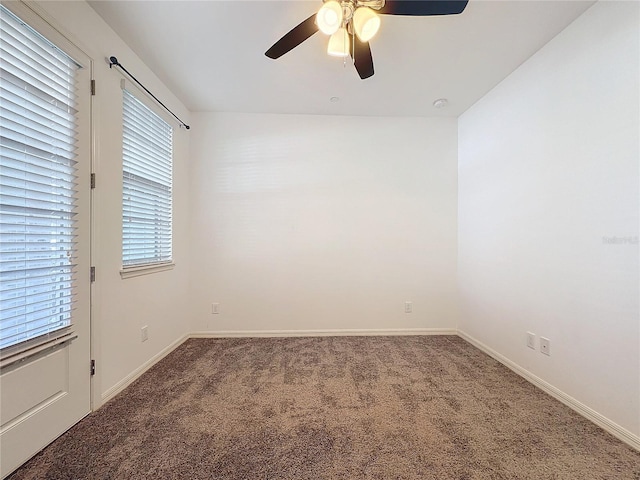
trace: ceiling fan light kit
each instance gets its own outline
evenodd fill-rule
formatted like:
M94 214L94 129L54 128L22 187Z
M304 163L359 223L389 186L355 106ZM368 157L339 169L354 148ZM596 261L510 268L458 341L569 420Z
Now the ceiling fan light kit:
M344 0L340 3L336 0L326 0L317 12L292 29L273 45L264 55L275 60L290 51L319 31L330 36L327 51L329 55L343 58L351 55L357 72L362 80L374 75L373 61L369 42L377 33L381 24L380 15L430 16L460 14L465 8L469 0Z
M316 15L316 22L320 31L327 35L334 35L342 25L344 16L343 15L343 6L337 1L331 0L326 2L325 2Z
M357 8L353 16L353 26L356 34L361 42L368 42L375 36L379 29L381 24L381 19L370 7L361 7Z
M331 36L329 40L327 52L330 56L340 57L343 58L349 56L350 52L350 41L349 36L345 28L341 27L333 34Z
M355 33L362 42L367 42L374 37L379 29L381 22L378 16L370 6L374 8L379 9L384 6L385 0L344 0L340 3L335 0L326 0L316 15L316 22L320 31L325 34L333 37L339 28L343 28L352 35ZM345 55L336 55L332 53L333 49L329 47L329 54L336 56L347 56Z

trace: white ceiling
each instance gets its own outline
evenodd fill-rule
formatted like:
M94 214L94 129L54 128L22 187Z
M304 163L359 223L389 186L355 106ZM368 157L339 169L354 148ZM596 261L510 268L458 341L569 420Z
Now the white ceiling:
M587 9L594 1L471 0L461 15L426 17L383 16L381 31L371 42L376 74L371 79L361 80L351 65L326 54L327 37L318 33L278 60L271 60L263 54L280 37L317 10L321 0L271 1L212 0L206 1L90 1L91 5L191 111L220 111L397 116L457 116L461 114ZM449 99L449 107L439 110L432 107L433 100L443 97ZM339 102L331 102L330 97L339 97Z

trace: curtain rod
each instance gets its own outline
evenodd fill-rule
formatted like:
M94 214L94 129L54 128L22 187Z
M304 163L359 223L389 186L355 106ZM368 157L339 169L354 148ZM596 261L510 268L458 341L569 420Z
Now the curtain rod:
M174 117L180 122L181 126L184 126L188 131L190 128L190 126L186 124L178 117L154 95L139 81L121 64L120 64L115 56L111 56L109 59L110 63L110 69L114 66L118 67L123 71L133 80L141 87L158 103Z

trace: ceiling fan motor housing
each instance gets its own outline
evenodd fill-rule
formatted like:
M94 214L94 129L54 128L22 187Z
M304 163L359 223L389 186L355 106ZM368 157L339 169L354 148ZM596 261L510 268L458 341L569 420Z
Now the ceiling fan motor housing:
M385 4L385 0L354 0L353 3L354 3L356 7L368 7L375 10L380 10Z
M350 1L343 1L341 4L343 11L343 22L345 23L349 23L353 16L355 8L354 6L354 2Z
M349 23L353 17L355 10L360 7L366 7L370 8L374 10L379 10L385 5L385 0L343 0L341 4L343 11L343 20L345 23Z

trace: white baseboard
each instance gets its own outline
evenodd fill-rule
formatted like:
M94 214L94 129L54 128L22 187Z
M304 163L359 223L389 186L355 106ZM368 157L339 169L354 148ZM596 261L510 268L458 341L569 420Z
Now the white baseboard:
M462 338L481 350L519 375L548 394L555 398L578 413L636 450L640 451L640 436L634 434L559 389L520 366L481 342L462 331L458 330L458 335Z
M397 336L420 335L457 335L457 330L453 328L408 328L404 329L348 329L326 330L267 330L245 331L206 331L194 332L190 334L190 338L231 338L254 337L313 337L336 336Z
M419 335L457 335L487 354L545 392L558 400L636 450L640 451L640 436L636 435L527 370L473 337L460 330L447 328L411 328L407 329L349 329L327 330L271 330L249 331L200 331L185 335L168 346L102 394L102 400L103 404L118 394L150 368L189 338L231 338L254 337L307 337L330 336L396 336Z
M102 405L114 397L132 383L150 368L170 353L187 340L189 337L188 333L166 347L150 359L114 385L101 394Z

